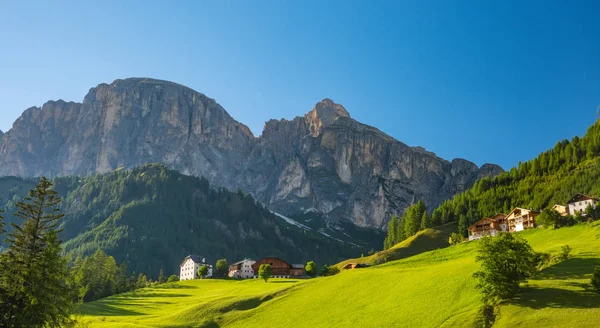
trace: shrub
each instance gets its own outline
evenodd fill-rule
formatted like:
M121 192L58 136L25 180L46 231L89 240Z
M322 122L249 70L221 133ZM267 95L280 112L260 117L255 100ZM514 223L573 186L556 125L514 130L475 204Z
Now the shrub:
M175 275L171 275L171 277L170 275L167 281L167 283L176 282L180 280L179 276Z
M594 271L593 275L591 279L591 283L598 293L600 293L600 267L596 266L594 269Z
M464 241L465 239L465 237L459 233L453 232L449 238L449 242L451 245L455 245L460 243Z
M571 250L572 250L570 246L569 245L565 245L561 247L560 254L559 252L558 259L561 261L566 261L569 257Z
M332 276L338 274L340 271L341 270L337 267L333 266L329 267L326 265L322 268L321 272L321 276Z

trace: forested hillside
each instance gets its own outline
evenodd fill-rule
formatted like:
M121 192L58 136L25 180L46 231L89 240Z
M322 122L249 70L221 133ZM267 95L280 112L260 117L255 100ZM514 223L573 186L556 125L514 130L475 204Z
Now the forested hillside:
M475 183L474 187L445 202L432 212L431 219L431 225L439 225L453 221L458 223L459 232L466 236L466 228L473 223L486 216L491 216L497 213L508 213L514 207L521 207L539 210L557 204L565 204L575 193L584 193L600 197L600 121L596 121L588 130L583 138L575 137L570 141L566 140L558 142L554 148L543 153L531 161L521 163L507 172L501 174L494 178L484 178Z
M66 214L61 223L65 252L72 256L89 256L100 248L120 262L125 262L130 271L146 273L155 279L162 267L167 274L178 273L180 259L189 254L199 254L214 262L219 258L226 258L232 261L246 257L279 256L293 263L304 263L309 260L315 260L321 263L334 263L345 258L361 255L365 249L331 239L313 231L305 231L290 225L277 218L251 197L242 192L231 192L225 189L213 190L206 179L187 176L158 165L148 165L138 168L85 178L71 177L54 179L56 191L63 197L63 210ZM9 177L0 179L0 200L4 205L7 221L14 221L14 202L22 198L37 181Z

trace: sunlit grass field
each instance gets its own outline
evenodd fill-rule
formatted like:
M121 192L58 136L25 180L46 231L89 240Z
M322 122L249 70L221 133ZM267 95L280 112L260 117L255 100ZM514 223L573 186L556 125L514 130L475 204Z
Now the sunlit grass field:
M200 280L170 284L149 288L83 305L80 309L81 319L93 327L285 327L475 327L480 300L472 275L478 268L475 258L477 242L469 242L456 246L434 250L375 267L345 271L336 276L307 280L271 280L268 284L258 280L238 281ZM600 327L600 296L592 291L589 283L594 265L600 265L600 222L555 230L533 229L518 234L529 240L535 251L557 253L561 246L567 244L573 248L571 259L550 267L536 275L525 287L521 297L501 306L495 327Z

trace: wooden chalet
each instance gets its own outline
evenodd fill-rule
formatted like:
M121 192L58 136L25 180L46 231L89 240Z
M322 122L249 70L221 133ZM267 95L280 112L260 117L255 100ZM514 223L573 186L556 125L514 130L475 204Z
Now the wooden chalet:
M481 237L489 235L492 236L496 236L498 232L508 231L508 223L506 220L506 215L502 214L497 214L490 218L483 218L467 228L469 235L469 240L473 240L483 238Z
M281 259L276 257L266 257L252 264L252 268L254 272L256 278L258 277L259 269L262 264L270 264L272 271L272 277L277 278L286 278L303 276L305 272L304 265L292 265Z
M505 219L508 223L508 232L516 232L536 227L535 226L535 217L541 213L539 211L529 210L531 209L520 208L516 207L506 217Z

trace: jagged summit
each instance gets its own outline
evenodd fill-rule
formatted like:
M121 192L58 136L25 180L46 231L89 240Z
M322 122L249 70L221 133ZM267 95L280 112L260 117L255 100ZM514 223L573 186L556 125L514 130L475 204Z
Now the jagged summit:
M322 128L327 126L331 124L336 120L341 117L346 118L350 118L348 111L341 105L335 103L332 99L326 98L321 101L317 103L313 109L304 116L309 122L310 129L311 135L315 136L319 134Z
M215 100L178 83L146 78L129 78L101 84L91 89L82 103L52 101L25 111L8 133L0 137L0 175L51 177L69 175L82 176L152 163L161 163L186 175L205 176L213 185L233 190L242 189L273 210L286 215L314 209L331 221L348 220L360 226L383 228L392 215L399 215L416 199L421 199L431 208L454 195L471 187L478 177L498 174L501 168L487 165L481 168L466 160L456 160L451 163L417 147L409 147L375 128L354 120L343 106L330 99L321 100L305 115L289 120L271 120L266 123L261 137L256 138L246 126L232 118Z

